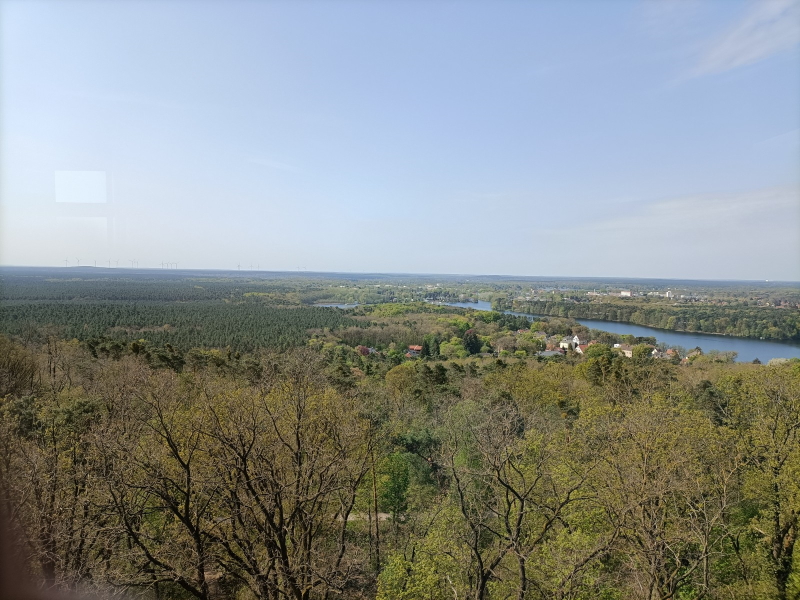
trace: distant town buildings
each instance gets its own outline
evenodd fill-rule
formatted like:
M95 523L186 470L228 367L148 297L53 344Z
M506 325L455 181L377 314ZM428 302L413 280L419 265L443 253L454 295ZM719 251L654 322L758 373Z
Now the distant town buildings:
M587 296L593 297L612 296L625 297L625 298L638 296L661 297L669 299L672 299L677 297L675 293L669 289L665 291L660 291L656 290L647 292L642 291L638 292L631 290L620 290L619 292L611 291L600 291L594 290L586 292ZM688 296L681 296L682 298L686 298Z

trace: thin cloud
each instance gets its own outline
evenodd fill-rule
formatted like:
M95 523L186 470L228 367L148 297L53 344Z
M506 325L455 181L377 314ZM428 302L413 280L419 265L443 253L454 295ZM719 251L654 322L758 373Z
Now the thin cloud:
M793 49L800 41L800 0L762 0L754 5L747 15L706 50L693 72L693 77L720 73L758 62L776 54Z
M598 269L598 265L613 265L616 272L636 276L687 278L707 278L800 280L800 188L793 186L780 186L737 193L701 194L668 198L634 207L626 207L615 215L589 222L585 221L564 229L553 229L543 233L539 246L547 248L564 248L565 241L584 250L584 254L579 258L564 252L552 253L550 269L575 272L578 267Z
M585 232L599 232L612 235L641 235L644 231L649 234L682 235L692 232L732 227L736 230L760 227L768 229L760 233L768 234L771 227L782 229L788 225L790 229L798 230L800 214L800 190L790 186L781 186L734 194L703 194L662 200L649 204L639 213L588 224L581 229ZM800 238L796 233L794 238Z
M800 146L800 128L798 128L760 141L755 144L755 147L780 146L793 146L795 147Z

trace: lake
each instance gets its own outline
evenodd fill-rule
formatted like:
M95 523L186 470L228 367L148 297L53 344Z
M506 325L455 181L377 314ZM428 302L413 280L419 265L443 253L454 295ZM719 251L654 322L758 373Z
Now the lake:
M747 338L699 333L681 332L665 330L626 323L585 319L576 319L577 322L587 327L622 335L631 335L639 337L655 337L659 343L663 343L669 346L681 346L687 349L699 347L705 352L713 350L724 352L737 352L737 361L750 362L756 358L765 363L773 358L800 358L800 345ZM454 303L446 303L447 305L486 311L491 311L491 303L484 301L473 303L466 302ZM532 319L536 316L512 311L503 311L507 313Z

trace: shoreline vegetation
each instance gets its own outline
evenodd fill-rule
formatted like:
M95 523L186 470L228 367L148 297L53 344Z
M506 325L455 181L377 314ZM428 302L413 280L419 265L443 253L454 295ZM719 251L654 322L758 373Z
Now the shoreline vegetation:
M641 304L626 305L603 303L582 303L559 301L515 301L509 304L501 300L493 303L493 308L499 310L511 310L525 314L626 323L675 332L698 333L775 341L800 342L800 310L771 307L705 306L663 306L651 307Z

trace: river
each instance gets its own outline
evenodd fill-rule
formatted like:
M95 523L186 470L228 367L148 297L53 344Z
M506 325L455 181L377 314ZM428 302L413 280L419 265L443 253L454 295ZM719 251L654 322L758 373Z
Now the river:
M747 338L709 334L672 331L620 322L584 319L574 319L579 323L587 327L622 335L631 335L639 337L655 337L659 343L663 343L669 346L681 346L687 349L699 347L705 352L713 350L724 352L737 352L737 361L750 362L757 358L764 363L774 358L800 358L800 345ZM445 303L451 306L487 311L492 310L489 302L479 301L475 303ZM503 311L507 313L532 319L536 316L512 311Z

